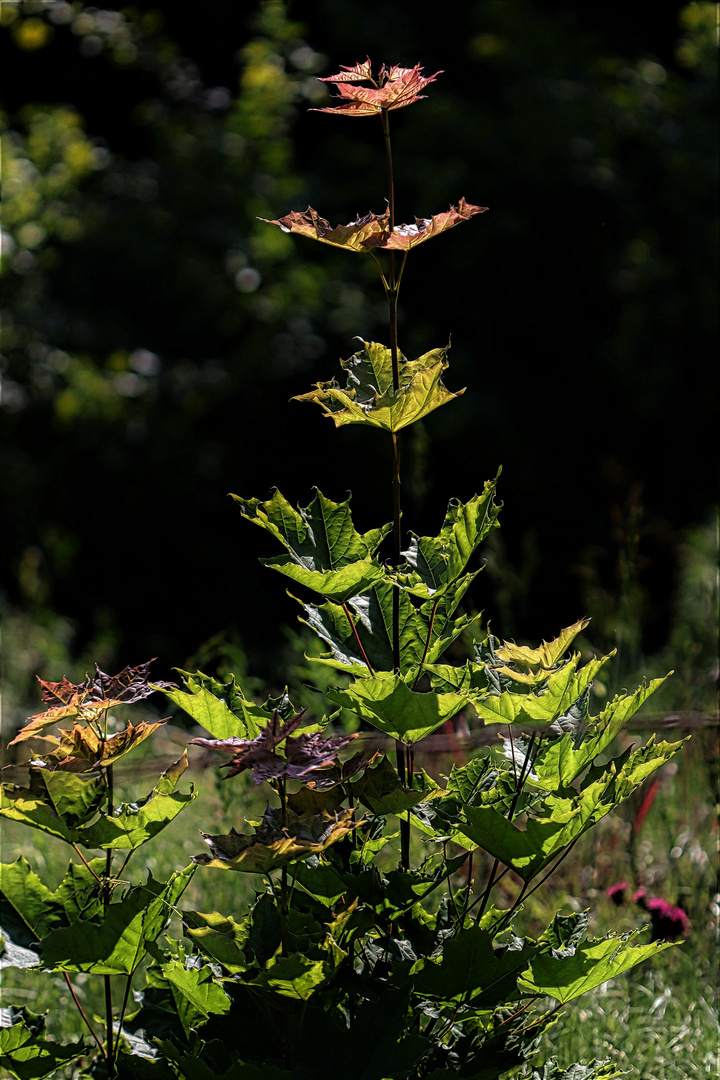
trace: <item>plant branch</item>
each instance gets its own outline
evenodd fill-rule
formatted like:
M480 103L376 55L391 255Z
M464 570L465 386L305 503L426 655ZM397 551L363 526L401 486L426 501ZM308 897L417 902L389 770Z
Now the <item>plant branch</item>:
M432 633L434 621L439 603L439 600L436 600L433 605L429 622L427 636L422 657L419 664L418 671L411 689L414 690L421 676L423 668L429 649Z
M72 846L83 863L88 870L98 883L98 884L103 885L102 879L96 874L79 848L77 844L73 842Z
M121 1008L119 1022L119 1029L118 1036L122 1028L125 1014L129 997L130 990L135 972L133 970L127 977L127 981Z
M348 604L344 603L342 606L353 632L356 641L365 662L371 675L374 675L374 670L368 658L359 635L358 631L350 610Z
M101 1040L97 1034L84 1011L70 980L69 976L67 972L63 972L63 975L74 1002L83 1020L88 1028L100 1051L104 1059L108 1056Z
M397 310L398 287L394 251L389 253L389 273L386 286L389 314L390 347L393 379L393 389L397 392L400 386L399 377ZM391 432L393 459L392 489L393 501L393 564L399 567L401 559L401 508L400 491L401 483L399 434ZM391 234L395 223L395 203L394 180L388 110L384 108L381 113L386 155L389 219ZM400 643L400 595L398 589L393 589L392 630L393 668L396 673L400 671L401 664ZM400 818L401 842L401 864L404 870L410 870L410 824L408 818ZM399 740L396 744L397 769L401 782L405 787L411 766L405 747Z
M463 912L460 921L461 929L468 912L472 887L473 851L469 853L468 867L466 889L466 895L463 907Z
M284 958L288 955L287 940L287 923L289 902L288 879L288 868L286 863L282 868L281 873L280 906L281 936L281 954ZM287 802L286 777L284 776L278 781L278 790L281 802L281 821L283 833L287 827Z
M389 285L384 273L381 265L377 257L371 249L369 253L375 263L381 278L386 293L386 295L389 289Z
M492 889L495 883L495 876L500 862L499 858L495 858L486 886L480 901L480 907L476 917L476 923L479 923L485 911L490 895Z

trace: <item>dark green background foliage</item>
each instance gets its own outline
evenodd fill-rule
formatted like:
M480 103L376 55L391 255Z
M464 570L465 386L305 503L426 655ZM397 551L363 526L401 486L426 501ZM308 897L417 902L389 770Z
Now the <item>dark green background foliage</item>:
M317 412L284 404L357 348L351 335L385 341L384 304L370 260L307 244L258 222L310 204L334 223L370 209L381 212L384 170L375 126L306 111L323 100L317 77L365 59L445 71L407 124L404 112L393 114L399 220L438 213L463 196L491 211L410 259L401 300L400 345L409 358L452 341L449 389L469 388L451 414L432 416L405 441L405 521L419 534L436 532L449 494L467 500L502 463L504 557L524 572L511 612L531 639L589 612L584 582L620 589L613 576L631 551L630 573L659 598L641 609L646 648L659 648L668 635L678 534L709 512L716 408L714 343L715 81L712 5L488 2L443 6L354 0L194 4L168 0L134 7L4 4L0 50L11 155L5 229L12 236L4 279L6 383L0 465L5 513L2 571L9 605L27 604L41 622L54 610L75 620L77 650L102 639L105 649L178 663L218 630L250 637L255 667L271 673L276 619L292 619L286 598L254 564L267 547L241 521L227 491L264 498L276 483L291 502L309 502L308 476L335 501L352 488L359 529L391 517L370 499L386 457L353 429L334 434ZM518 630L492 600L482 574L474 598L506 636Z

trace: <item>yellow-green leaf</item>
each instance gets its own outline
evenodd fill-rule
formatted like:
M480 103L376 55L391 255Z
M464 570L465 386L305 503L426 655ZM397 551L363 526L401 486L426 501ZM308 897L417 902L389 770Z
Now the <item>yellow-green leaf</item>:
M378 343L364 341L362 350L346 361L341 361L347 377L344 389L334 380L318 383L315 389L305 394L296 396L295 400L317 402L338 426L349 424L365 424L389 431L396 432L422 418L439 407L460 396L465 391L451 392L443 384L442 375L448 366L447 355L449 347L434 349L413 361L408 361L401 353L398 358L399 374L399 389L395 390L393 384L392 357L390 349Z

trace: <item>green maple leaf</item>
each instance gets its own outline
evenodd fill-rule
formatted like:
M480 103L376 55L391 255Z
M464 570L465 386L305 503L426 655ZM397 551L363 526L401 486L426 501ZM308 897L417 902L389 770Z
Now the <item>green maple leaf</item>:
M349 507L349 499L337 505L319 492L307 507L296 509L276 490L270 499L263 502L256 499L247 500L235 495L231 496L240 504L242 515L277 538L286 550L286 554L261 560L265 564L340 604L364 591L372 584L382 579L385 573L375 554L380 544L391 528L391 523L361 535L354 527Z
M317 402L338 427L348 424L364 424L394 432L398 431L461 395L465 391L449 392L442 381L442 375L448 366L447 355L450 346L434 349L412 362L400 354L398 358L399 374L399 389L394 389L391 350L379 343L363 341L363 348L341 364L347 377L345 388L334 380L316 384L316 389L297 397L293 400Z

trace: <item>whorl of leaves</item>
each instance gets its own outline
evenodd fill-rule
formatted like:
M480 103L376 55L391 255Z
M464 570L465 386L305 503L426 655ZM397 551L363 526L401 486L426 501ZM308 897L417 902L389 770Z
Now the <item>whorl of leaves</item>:
M365 62L350 67L342 66L341 73L318 80L334 84L337 88L336 104L311 111L327 112L351 116L376 116L384 110L390 111L405 107L425 97L421 92L426 86L433 82L442 71L438 71L429 77L423 77L420 63L409 69L397 65L387 68L383 63L376 80L372 76L371 60L367 58ZM371 82L369 87L356 85L362 82Z

